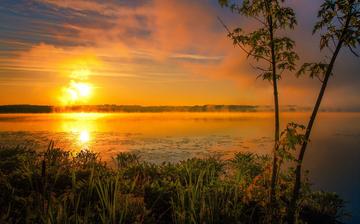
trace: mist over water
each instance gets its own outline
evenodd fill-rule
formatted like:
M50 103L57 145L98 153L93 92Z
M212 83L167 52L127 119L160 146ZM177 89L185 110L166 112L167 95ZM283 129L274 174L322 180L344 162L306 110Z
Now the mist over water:
M273 131L273 114L269 112L247 113L67 113L45 114L0 114L0 145L26 145L39 150L45 150L50 140L54 140L56 146L75 153L83 149L88 149L99 153L102 160L111 161L111 157L120 152L137 152L143 160L159 163L164 162L176 162L193 157L204 157L216 154L225 159L232 157L235 152L243 151L264 154L270 153L272 149ZM352 223L360 222L360 172L360 148L360 113L320 113L314 129L308 151L305 157L305 166L310 172L309 176L314 188L338 193L349 202L348 208L353 214ZM286 112L281 114L283 129L287 123L292 121L304 124L308 121L309 113Z

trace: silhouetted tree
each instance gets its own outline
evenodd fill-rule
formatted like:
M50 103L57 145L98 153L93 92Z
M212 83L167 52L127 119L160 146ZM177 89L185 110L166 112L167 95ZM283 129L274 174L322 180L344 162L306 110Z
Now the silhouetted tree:
M279 126L279 106L277 82L281 77L282 73L286 70L291 71L295 69L295 63L299 56L293 50L295 42L287 37L279 35L278 31L289 28L293 29L296 24L295 12L290 8L283 5L284 1L270 0L246 0L238 2L229 0L219 0L220 6L225 6L230 8L232 12L238 13L241 15L255 19L259 23L259 28L246 34L240 27L230 31L220 18L219 19L228 32L228 36L233 40L233 44L238 46L251 58L258 62L259 66L252 66L261 72L259 77L272 82L273 87L275 118L275 138L271 180L270 199L270 205L274 205L275 199L275 190L278 170L277 157L277 150L279 146L279 137L280 133Z
M321 34L320 45L320 50L327 48L331 49L332 55L329 62L311 63L305 63L298 72L298 75L309 73L310 77L314 78L315 77L321 81L322 85L310 119L305 132L305 139L300 150L297 160L293 193L288 211L288 223L293 224L295 220L296 205L301 186L301 174L302 164L312 128L322 100L324 93L333 70L334 65L341 48L344 47L348 47L355 56L358 56L354 49L360 44L360 4L359 0L325 0L318 13L319 21L314 25L313 33L323 30L325 32Z

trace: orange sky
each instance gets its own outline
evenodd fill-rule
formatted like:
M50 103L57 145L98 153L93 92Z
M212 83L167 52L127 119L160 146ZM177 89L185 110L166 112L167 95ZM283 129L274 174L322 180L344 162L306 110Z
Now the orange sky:
M120 104L163 105L226 104L272 104L272 89L270 83L256 79L256 71L252 70L240 49L234 47L215 17L220 16L232 27L240 26L251 29L253 22L231 14L229 10L221 8L216 1L166 1L158 0L140 1L87 1L83 0L69 1L35 0L31 1L19 0L5 0L0 8L0 19L2 23L0 27L0 104ZM346 81L356 76L359 70L358 61L343 53L339 59L336 70L339 74L330 85L325 100L325 105L333 107L342 107L359 106L358 79ZM319 1L304 1L300 3L293 0L288 3L294 7L298 15L299 25L295 31L288 34L296 40L300 57L313 60L318 58L318 38L311 35L311 27L315 20ZM297 81L292 74L285 74L279 86L281 104L313 105L320 84L314 80L303 78Z

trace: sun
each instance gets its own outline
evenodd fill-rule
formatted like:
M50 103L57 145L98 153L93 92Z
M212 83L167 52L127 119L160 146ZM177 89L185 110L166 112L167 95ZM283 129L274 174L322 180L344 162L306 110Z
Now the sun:
M76 83L74 82L72 86L73 86L73 88L76 92L78 96L78 97L82 98L80 97L89 97L91 94L92 89L90 84L84 83Z
M60 99L61 103L64 105L73 105L87 103L91 97L92 97L94 88L89 79L90 79L91 70L87 68L83 68L79 69L73 70L69 76L70 79L68 84L62 88L62 93Z
M79 82L75 81L72 80L66 87L63 87L63 93L61 99L62 103L66 105L76 104L81 103L85 103L90 99L93 94L93 88L92 84L83 82Z
M82 82L71 81L69 85L64 89L65 93L64 98L65 102L70 103L82 103L87 101L92 94L93 88L91 84Z

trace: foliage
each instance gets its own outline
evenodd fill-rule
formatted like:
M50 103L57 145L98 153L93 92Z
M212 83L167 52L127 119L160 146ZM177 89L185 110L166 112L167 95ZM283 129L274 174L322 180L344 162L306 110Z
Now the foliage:
M359 2L352 0L326 0L321 6L318 15L318 21L314 26L313 33L324 31L320 35L320 50L327 48L334 54L336 49L339 45L339 49L344 46L348 48L357 57L360 55L354 50L360 45L360 11ZM317 63L304 63L297 74L299 76L308 72L311 78L318 77L321 82L323 78L328 70L332 72L329 68L329 62L321 62Z
M117 154L115 158L113 158L118 168L119 169L123 168L132 164L136 164L139 163L139 156L137 154L133 154L121 152L122 153Z
M348 217L351 215L343 211L343 209L345 206L344 202L337 194L328 192L319 191L310 193L308 197L304 200L303 205L303 209L300 214L300 219L308 223L317 223L321 224L330 223L339 223L337 224L344 223L339 220L340 217Z
M266 197L269 184L269 157L255 155L248 153L237 153L232 160L225 161L215 157L200 159L194 158L176 164L166 163L158 165L142 162L138 155L123 153L115 157L122 163L111 166L100 161L97 154L87 151L82 151L75 155L57 148L51 143L45 152L39 152L22 147L10 148L0 148L0 156L2 160L0 164L0 223L7 223L239 223L266 223L265 215L268 210ZM300 219L305 221L324 220L334 223L341 220L343 201L335 194L310 192L302 195L303 204L299 204ZM279 205L285 208L288 198L289 181L285 175L280 175L279 182L282 189L276 193ZM278 217L279 223L283 222L285 214L281 213ZM294 141L288 140L289 145Z
M282 131L280 141L280 146L277 152L279 157L283 160L288 161L295 161L294 153L296 152L297 146L300 146L305 141L305 137L303 133L302 132L305 128L305 126L292 122L287 124L286 128Z
M221 6L229 7L231 11L256 20L259 25L255 30L246 32L241 28L236 28L232 31L228 28L220 18L219 19L228 32L228 36L233 40L233 44L240 47L247 55L247 57L256 61L258 65L253 67L261 73L257 76L271 82L273 87L275 124L273 159L271 171L271 178L269 198L269 210L274 209L267 215L269 218L268 222L273 222L274 216L277 212L274 205L275 201L277 174L281 164L278 161L278 154L280 131L279 100L277 82L281 77L284 71L291 71L295 70L295 63L299 58L294 50L295 42L288 37L279 35L279 31L287 29L293 29L297 23L294 10L284 5L284 1L266 0L244 0L239 2L230 0L218 0Z
M342 47L348 47L351 52L356 56L360 56L355 52L354 48L358 47L360 43L360 7L358 0L325 0L321 6L318 15L319 21L314 25L313 33L324 30L324 33L320 33L320 50L326 47L333 53L329 61L330 62L310 63L305 63L298 72L298 76L305 73L309 73L311 78L316 77L320 80L322 84L308 124L297 160L297 164L295 172L295 176L293 192L288 211L288 223L295 223L296 218L295 211L301 188L301 180L302 164L311 132L313 126L323 98L329 79L331 75L338 55Z
M353 50L356 46L360 44L360 19L359 21L360 13L359 2L352 0L327 0L322 4L318 14L319 21L314 25L313 33L323 30L327 31L321 35L320 44L320 49L323 49L325 47L330 47L330 43L333 43L335 45L336 42L341 40L345 46L347 46L356 56L357 54ZM348 17L350 17L348 25L346 25ZM345 35L342 34L345 30Z
M306 73L309 73L309 77L312 78L316 77L317 78L322 82L326 72L328 70L329 64L321 62L319 63L304 63L299 70L296 75L298 77Z
M299 57L294 51L295 42L286 36L275 35L276 30L286 29L288 28L293 29L297 23L294 11L291 8L283 6L283 4L278 1L250 0L241 1L241 4L230 0L218 0L221 6L229 7L231 11L249 17L254 18L261 26L257 29L247 33L241 28L236 28L232 31L229 30L228 36L233 40L233 44L240 47L246 53L248 58L250 57L258 62L260 61L269 64L265 68L258 66L252 66L260 72L259 78L261 77L265 80L272 80L273 76L273 70L272 66L275 65L277 70L276 74L276 79L280 79L282 73L286 70L293 71L295 68L295 64Z

